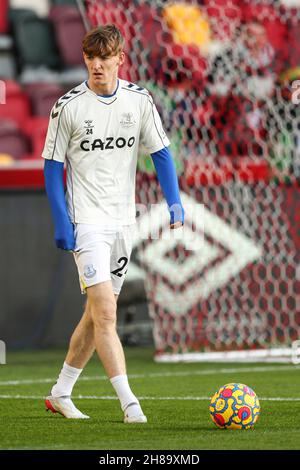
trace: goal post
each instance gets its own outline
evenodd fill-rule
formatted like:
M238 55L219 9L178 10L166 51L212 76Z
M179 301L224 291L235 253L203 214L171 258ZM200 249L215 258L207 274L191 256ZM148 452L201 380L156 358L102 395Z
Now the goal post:
M157 223L162 194L149 156L140 153L137 176L137 202L148 206L157 205L153 216L146 214L138 218L138 228L148 222L150 233L137 241L135 261L145 270L145 284L153 330L157 361L206 360L298 361L300 330L300 188L300 135L298 89L295 83L300 76L300 45L297 34L300 27L300 8L285 0L210 0L183 2L173 2L138 0L84 0L82 9L91 26L114 22L125 35L127 60L121 71L121 77L145 87L152 93L170 140L175 161L184 205L200 205L203 209L198 234L191 213L187 210L185 225L202 244L202 249L193 250L186 246L186 239L154 239L150 237L152 222L162 236L168 229L168 216L161 216Z

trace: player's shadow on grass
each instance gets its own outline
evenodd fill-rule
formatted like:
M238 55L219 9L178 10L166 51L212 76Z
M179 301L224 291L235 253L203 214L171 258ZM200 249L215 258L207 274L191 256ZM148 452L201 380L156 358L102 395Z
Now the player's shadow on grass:
M206 432L223 432L223 430L209 425L205 426L190 425L181 426L183 425L174 426L173 423L168 426L165 424L160 425L157 421L152 420L147 423L142 425L138 423L125 426L134 429L141 429L146 431L151 429L151 433L156 429L161 432L164 431L169 432L171 429L172 433L193 432L193 431L197 432L201 431ZM120 425L124 426L124 423L122 419L104 419L98 416L92 417L92 416L87 420L67 419L61 416L54 416L42 414L38 416L31 416L29 421L43 422L41 421L47 420L47 422L51 422L60 424L65 423L76 423L80 425L84 423L85 426L92 425ZM28 422L28 415L24 416L18 416L18 421L24 421Z

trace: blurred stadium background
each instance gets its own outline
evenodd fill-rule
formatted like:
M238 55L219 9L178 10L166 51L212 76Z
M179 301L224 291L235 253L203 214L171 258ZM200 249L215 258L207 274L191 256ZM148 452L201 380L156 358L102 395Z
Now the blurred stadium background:
M54 248L52 225L44 187L41 156L50 109L59 97L86 78L81 52L81 41L86 29L100 24L113 22L121 29L126 39L127 61L121 71L120 77L146 86L152 93L169 135L185 204L196 202L204 204L204 246L200 252L187 251L183 241L137 240L124 289L120 299L118 328L123 344L131 346L154 346L158 360L171 355L209 351L253 350L289 345L300 337L300 210L300 126L296 87L300 74L300 2L295 0L204 0L179 2L136 0L38 0L0 0L0 226L1 248L0 281L0 337L10 349L58 347L67 345L71 333L82 313L84 300L79 291L76 269L72 257ZM150 204L162 200L149 155L140 155L137 179L137 202ZM187 212L186 226L192 229L193 225ZM162 234L168 224L167 217L164 226L158 227Z

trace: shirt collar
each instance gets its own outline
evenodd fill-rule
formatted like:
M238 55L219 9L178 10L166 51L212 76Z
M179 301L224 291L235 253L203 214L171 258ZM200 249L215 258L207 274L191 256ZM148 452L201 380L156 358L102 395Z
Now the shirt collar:
M112 94L108 95L103 95L95 93L93 90L92 91L88 85L88 81L87 80L84 82L87 89L92 93L98 97L105 100L106 99L107 99L115 97L119 88L120 81L121 80L117 79L117 85L115 90Z

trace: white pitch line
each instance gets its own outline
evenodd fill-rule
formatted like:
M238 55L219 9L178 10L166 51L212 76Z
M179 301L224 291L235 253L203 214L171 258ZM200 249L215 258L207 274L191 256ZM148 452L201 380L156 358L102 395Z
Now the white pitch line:
M143 374L129 374L128 379L138 379L162 377L171 377L198 376L220 374L242 373L261 372L269 372L292 371L300 369L300 365L292 365L290 366L280 366L282 367L272 366L268 367L262 366L251 367L231 368L210 369L197 371L196 370L173 372L162 372ZM30 379L18 380L0 381L0 386L33 384L44 383L54 383L58 378L45 378L43 379ZM107 375L100 375L98 376L92 376L80 377L78 381L91 381L108 380Z
M136 397L140 400L165 401L171 400L176 401L184 400L185 401L207 401L211 399L211 397L205 396L188 396L166 397L162 397L140 396L142 397ZM46 397L31 395L0 395L0 399L13 399L36 400L42 400L46 398ZM78 396L71 397L75 400L116 400L119 398L115 396L95 396L93 395L89 396L78 395ZM259 401L296 401L300 401L300 397L259 397Z

